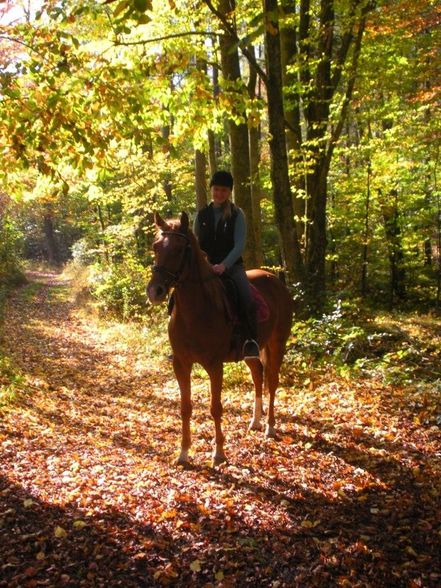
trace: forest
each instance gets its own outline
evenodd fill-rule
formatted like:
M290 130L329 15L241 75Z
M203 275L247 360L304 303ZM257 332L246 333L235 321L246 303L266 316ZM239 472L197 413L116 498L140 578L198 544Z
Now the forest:
M440 475L441 379L441 194L438 182L440 155L440 6L433 0L0 0L0 524L0 586L251 586L436 587L441 583ZM210 200L209 179L216 170L230 170L234 178L234 201L247 216L246 268L265 268L283 279L297 307L277 392L278 440L268 440L243 426L251 407L249 378L242 363L225 365L224 398L229 462L216 470L208 465L213 434L203 369L194 368L194 465L187 470L174 464L180 426L179 393L170 361L166 305L149 306L145 292L153 268L154 212L169 220L186 211L191 220Z

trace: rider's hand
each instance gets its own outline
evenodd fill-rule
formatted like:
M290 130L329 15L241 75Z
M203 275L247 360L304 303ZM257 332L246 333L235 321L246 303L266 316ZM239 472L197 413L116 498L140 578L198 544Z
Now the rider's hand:
M224 264L220 263L221 264L216 264L212 266L213 271L218 275L219 275L223 274L226 268L225 268Z

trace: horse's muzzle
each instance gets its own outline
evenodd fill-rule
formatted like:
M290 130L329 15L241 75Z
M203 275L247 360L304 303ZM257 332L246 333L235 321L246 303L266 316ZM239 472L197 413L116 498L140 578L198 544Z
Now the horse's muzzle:
M159 304L165 301L168 293L168 289L164 285L160 284L155 284L151 282L147 286L146 290L149 301L153 304Z

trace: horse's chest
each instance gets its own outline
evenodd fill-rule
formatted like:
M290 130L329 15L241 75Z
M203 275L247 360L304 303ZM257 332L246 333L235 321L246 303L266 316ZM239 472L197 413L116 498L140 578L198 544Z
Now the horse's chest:
M230 326L219 324L218 322L207 319L201 323L197 323L190 321L183 321L176 318L172 318L169 325L169 336L172 348L175 353L180 353L191 354L197 362L197 357L204 357L214 354L223 356L227 354L230 348L232 330Z

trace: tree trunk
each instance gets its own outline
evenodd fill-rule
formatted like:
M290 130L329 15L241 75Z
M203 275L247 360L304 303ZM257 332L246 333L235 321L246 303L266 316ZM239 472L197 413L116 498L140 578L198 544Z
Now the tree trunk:
M404 256L401 239L401 231L398 220L398 194L396 190L392 190L390 193L391 200L387 202L382 202L381 206L384 223L385 234L388 246L390 269L390 303L393 307L395 297L401 300L406 299Z
M172 193L172 187L171 174L168 170L164 179L162 183L165 194L168 202L171 202L173 194ZM169 139L170 133L170 126L166 125L161 128L161 134L166 146L165 149L169 151L170 147Z
M259 170L260 160L260 149L261 131L260 126L250 126L249 131L249 157L250 161L251 193L253 221L255 252L255 258L256 268L263 265L262 239L261 232L261 214L260 205L262 196ZM253 99L260 96L260 88L258 89L257 71L251 67L248 85L248 93L250 98ZM249 51L255 58L255 52L253 47L249 47Z
M196 199L197 209L199 210L204 207L207 203L207 194L206 171L207 165L206 158L205 154L201 151L197 149L195 152L195 183Z
M301 41L297 28L294 24L297 6L295 1L287 0L281 0L281 7L285 15L291 16L290 24L281 26L280 30L282 77L284 91L285 119L287 125L286 136L289 162L293 188L293 205L297 232L300 242L305 231L305 216L306 212L305 183L303 159L301 150L302 140L300 105L300 98L298 89L299 79L298 70L294 71L298 55L297 43Z
M289 179L287 150L285 136L285 127L280 49L280 37L277 14L278 8L276 0L263 0L263 4L265 23L265 55L268 81L267 86L269 131L270 137L269 142L271 157L271 174L276 225L280 234L282 257L289 275L289 280L303 285L304 269L296 228L294 222L293 205Z
M275 216L275 221L280 234L282 255L291 279L307 285L311 306L319 312L325 297L326 216L327 196L327 179L334 149L341 134L353 93L367 13L375 8L375 0L349 0L343 4L332 0L263 0L265 51L267 72L262 72L259 65L225 19L225 14L234 15L235 6L233 0L220 0L223 12L209 0L203 1L230 32L236 43L233 52L238 45L266 84L268 108L269 140ZM292 157L295 200L293 204L290 180L286 140L293 146ZM278 17L283 10L289 18L283 20L285 26L282 56ZM330 117L331 102L337 91L342 92L338 110ZM285 73L284 81L287 86L285 110L284 105L282 59ZM294 63L297 69L295 74L285 68ZM298 155L294 148L298 141ZM341 82L345 73L345 85Z
M208 163L210 179L213 174L214 174L217 169L216 156L216 140L215 135L213 131L209 130L208 133Z
M315 173L308 176L308 224L306 236L306 242L305 263L307 276L305 285L308 299L308 303L313 313L319 313L322 309L326 294L325 285L325 259L327 242L326 227L327 185L327 171L319 166ZM321 161L323 166L325 161Z
M59 248L54 229L52 214L48 212L44 214L43 223L43 229L45 237L45 243L48 263L52 265L59 266L61 258Z
M364 297L367 295L367 279L368 257L369 228L370 216L370 191L371 169L371 164L369 159L367 167L367 181L366 190L365 211L364 224L363 245L362 260L361 283L361 296Z
M435 177L435 181L434 192L436 193L437 203L437 288L436 301L438 308L441 303L441 200L436 184L436 174Z
M235 203L244 211L247 221L247 243L244 253L245 266L250 267L255 267L257 263L256 256L256 246L254 238L254 224L250 180L250 166L249 153L248 126L246 120L237 124L233 119L228 120L231 155L231 170L234 180L234 191ZM225 29L220 41L222 74L226 81L236 82L241 79L240 66L236 38ZM235 0L220 0L218 10L228 22L234 27L234 21L230 20L235 11Z

